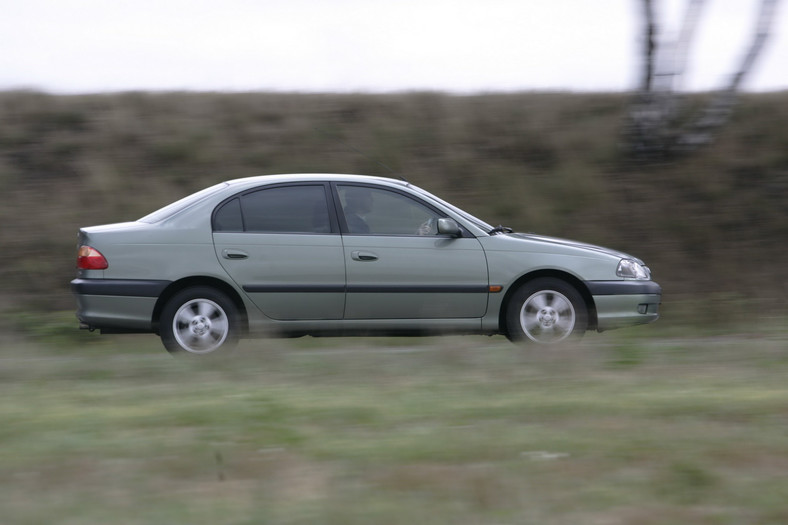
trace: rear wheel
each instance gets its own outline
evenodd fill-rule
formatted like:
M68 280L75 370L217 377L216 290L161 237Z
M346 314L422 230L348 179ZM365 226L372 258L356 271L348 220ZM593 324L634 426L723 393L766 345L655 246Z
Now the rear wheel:
M193 287L180 291L168 301L162 312L160 326L161 339L166 349L172 353L207 354L215 352L220 349L224 351L234 347L238 339L238 311L232 300L224 293L209 287Z
M521 341L529 343L551 344L582 336L588 326L588 312L583 298L575 288L563 280L555 278L539 278L525 284L512 295L507 308L506 323L507 337L513 341Z

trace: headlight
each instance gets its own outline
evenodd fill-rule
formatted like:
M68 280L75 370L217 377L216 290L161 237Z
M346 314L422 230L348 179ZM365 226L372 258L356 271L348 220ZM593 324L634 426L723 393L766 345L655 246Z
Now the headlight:
M616 271L616 275L623 278L628 278L640 280L648 280L651 278L650 271L647 267L632 259L622 259L619 263Z

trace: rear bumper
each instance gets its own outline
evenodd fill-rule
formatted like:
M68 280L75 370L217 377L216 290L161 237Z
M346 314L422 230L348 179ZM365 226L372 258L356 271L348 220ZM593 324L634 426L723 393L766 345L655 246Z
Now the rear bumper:
M75 279L70 283L77 302L77 318L86 328L99 329L105 332L153 332L153 312L159 296L170 282L166 281L101 279Z
M71 281L72 292L76 295L97 295L131 297L158 297L161 293L172 281L162 280L143 280L121 279L75 279Z
M659 307L661 303L662 291L660 286L652 281L588 281L586 283L594 301L597 313L597 330L601 332L607 330L628 326L650 323L659 319Z

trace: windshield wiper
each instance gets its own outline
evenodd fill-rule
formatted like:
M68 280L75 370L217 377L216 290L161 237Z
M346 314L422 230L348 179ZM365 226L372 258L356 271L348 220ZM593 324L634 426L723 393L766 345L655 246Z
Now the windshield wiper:
M502 225L498 225L490 230L487 234L492 235L503 233L513 233L514 230L512 228L503 226Z

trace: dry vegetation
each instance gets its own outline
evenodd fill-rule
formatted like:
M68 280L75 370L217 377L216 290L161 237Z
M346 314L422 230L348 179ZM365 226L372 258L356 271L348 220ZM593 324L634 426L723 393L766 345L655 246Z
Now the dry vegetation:
M337 172L388 175L386 167L491 222L507 224L521 230L580 239L626 250L647 260L666 292L666 315L679 301L693 297L704 307L681 306L700 324L782 304L788 288L785 276L788 219L788 92L746 96L734 119L717 142L693 157L646 167L629 163L619 147L629 97L619 94L543 94L535 93L453 96L431 93L360 95L137 93L58 97L34 92L0 92L0 186L4 198L0 213L0 309L18 303L28 309L72 309L67 282L72 278L75 234L79 226L134 219L181 196L221 180L259 174L290 172Z

